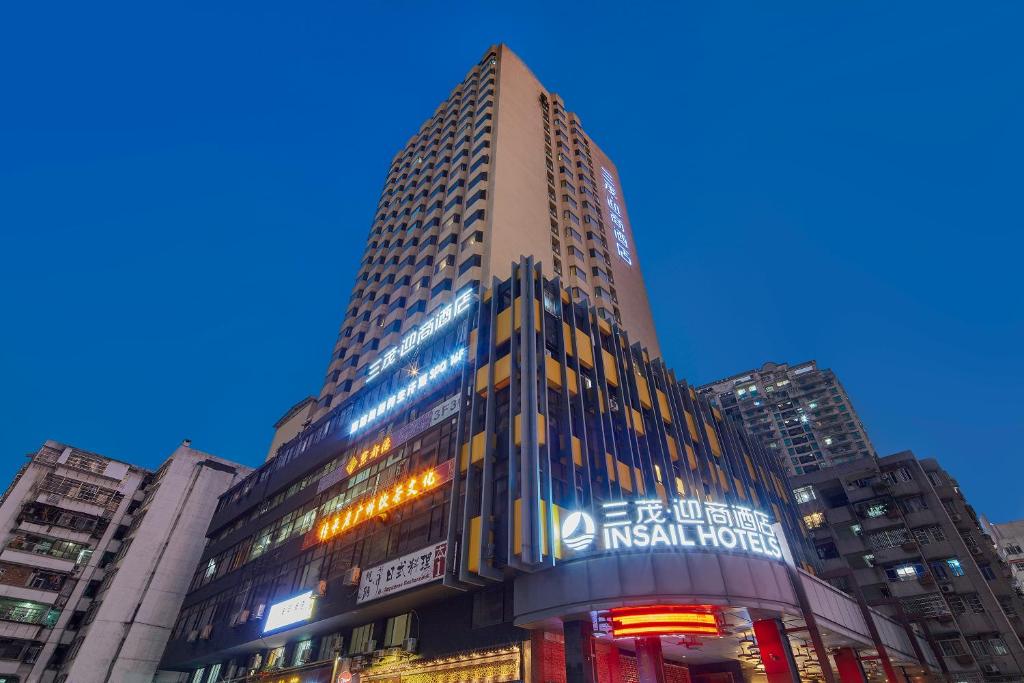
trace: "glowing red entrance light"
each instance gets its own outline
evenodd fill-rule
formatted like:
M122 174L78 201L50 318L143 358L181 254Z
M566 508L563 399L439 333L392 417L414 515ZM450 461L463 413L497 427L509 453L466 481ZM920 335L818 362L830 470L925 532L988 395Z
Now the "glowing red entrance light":
M664 605L616 608L609 611L613 637L646 637L666 635L706 635L721 636L721 629L719 617L716 607L709 605L683 606Z

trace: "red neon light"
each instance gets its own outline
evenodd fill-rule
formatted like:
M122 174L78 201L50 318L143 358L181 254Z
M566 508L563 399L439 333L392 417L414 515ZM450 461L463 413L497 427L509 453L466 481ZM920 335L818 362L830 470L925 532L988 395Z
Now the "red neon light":
M617 608L610 610L613 637L619 637L665 635L721 635L721 628L717 610L714 606L706 605L688 606L657 605L652 606Z

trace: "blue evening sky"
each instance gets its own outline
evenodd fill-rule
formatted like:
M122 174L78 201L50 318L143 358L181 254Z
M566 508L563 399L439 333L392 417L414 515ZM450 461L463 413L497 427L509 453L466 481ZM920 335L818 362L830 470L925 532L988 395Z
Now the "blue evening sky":
M252 464L262 461L276 419L295 399L318 391L389 160L492 42L507 41L548 87L560 93L619 167L665 355L678 374L697 384L773 361L817 360L839 373L881 454L903 449L938 458L959 479L976 508L998 521L1024 516L1024 395L1021 248L1024 141L1024 4L1013 2L744 2L632 3L445 3L389 2L8 3L0 13L0 281L4 305L0 341L0 480L7 481L26 454L48 437L153 467L185 437L209 452Z

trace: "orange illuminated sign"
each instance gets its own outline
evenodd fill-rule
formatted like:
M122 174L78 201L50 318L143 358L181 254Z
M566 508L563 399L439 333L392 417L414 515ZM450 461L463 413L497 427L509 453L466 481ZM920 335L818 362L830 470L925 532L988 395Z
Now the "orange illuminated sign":
M618 608L609 611L613 637L644 637L666 635L722 635L718 615L714 607L705 605L688 606L657 605L653 606Z
M323 521L317 531L317 538L321 541L327 541L355 527L373 517L386 512L426 493L431 491L452 478L454 460L449 460L441 465L426 470L416 475L400 479L397 483L389 486L386 491L373 494L347 506Z
M360 454L352 456L344 468L350 476L358 469L367 464L372 462L386 454L391 450L392 444L391 437L387 436L371 447L363 450Z

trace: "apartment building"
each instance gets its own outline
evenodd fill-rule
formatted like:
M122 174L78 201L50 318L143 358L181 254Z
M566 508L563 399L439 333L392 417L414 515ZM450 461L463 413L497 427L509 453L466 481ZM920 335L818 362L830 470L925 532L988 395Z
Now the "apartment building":
M110 681L141 683L151 681L168 633L203 546L201 538L221 492L250 470L187 447L179 447L156 473L62 443L47 441L21 469L0 503L0 529L5 530L0 555L0 679L7 683L99 683Z
M1024 596L1024 520L1020 520L997 524L993 524L982 515L981 521L983 530L988 534L1001 558L1009 565L1013 574L1014 585L1019 595Z
M876 454L874 449L847 393L833 371L819 368L814 360L794 365L767 362L759 369L751 370L700 386L697 392L706 397L732 419L737 420L747 432L775 453L791 475L799 475Z
M1024 633L1024 605L1013 586L1009 568L1000 558L955 480L932 459L920 460L906 450L880 459L866 458L791 478L790 485L821 562L821 576L834 586L905 625L906 630L927 640L939 660L945 681L1019 681L1024 679L1024 648L1019 637Z

